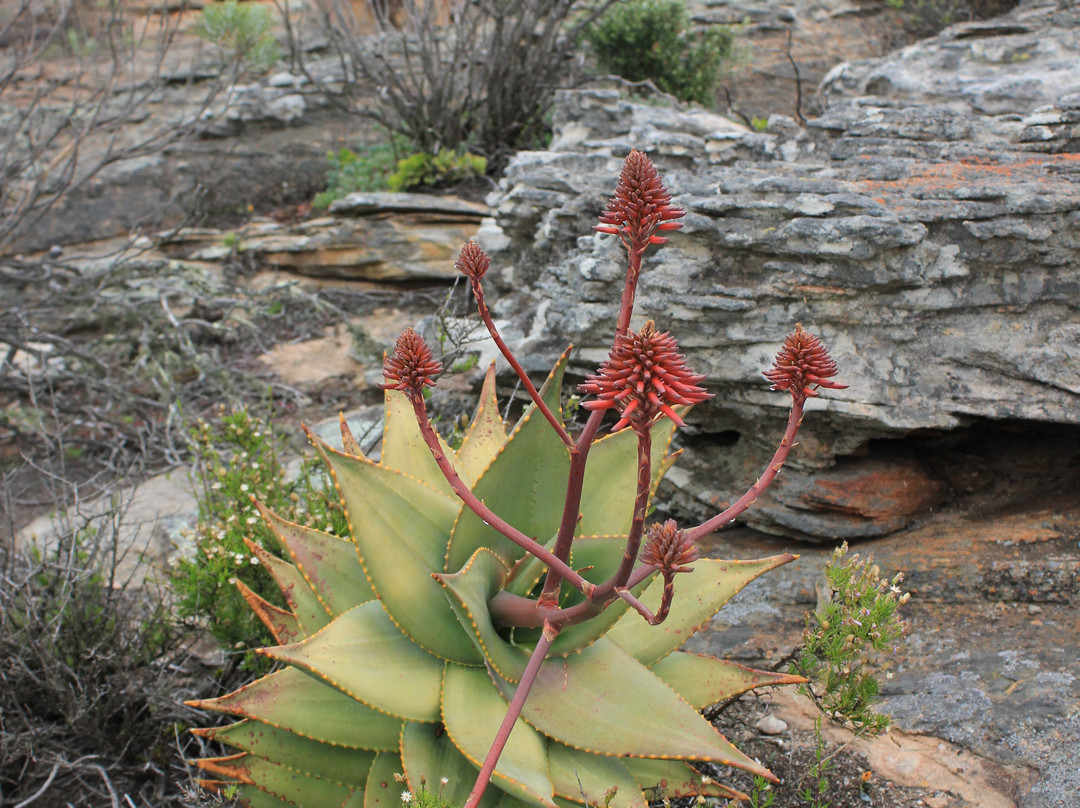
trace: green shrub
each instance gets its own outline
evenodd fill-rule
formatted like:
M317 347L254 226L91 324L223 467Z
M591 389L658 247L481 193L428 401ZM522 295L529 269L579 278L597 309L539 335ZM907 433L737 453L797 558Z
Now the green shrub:
M651 80L661 90L682 100L709 105L713 103L722 67L732 57L734 34L729 27L713 26L695 36L688 31L688 18L685 4L679 0L630 0L615 5L586 32L586 39L591 46L601 70L618 75L630 81Z
M226 0L226 2L209 5L201 13L193 28L195 34L229 53L236 63L256 71L263 71L272 66L280 57L280 50L272 32L273 24L272 12L268 7L258 3L239 3L235 0Z
M863 560L857 553L847 558L847 543L836 550L825 571L825 582L816 611L807 614L802 646L788 671L812 680L800 688L813 698L823 713L835 722L848 725L857 732L880 733L888 729L889 717L873 710L883 678L889 678L887 652L893 652L906 629L898 610L910 597L899 588L904 576L898 574L890 580L882 577L872 555Z
M418 152L410 155L398 161L396 171L387 178L390 191L404 191L416 186L445 187L470 179L483 176L487 168L487 159L462 149L456 151L443 148L437 154Z
M408 149L409 142L398 135L385 141L367 145L356 151L346 148L327 154L328 165L326 190L316 195L312 202L313 207L321 209L327 208L333 202L355 192L376 192L388 190L387 178L394 170L401 152Z
M190 431L199 516L193 537L193 554L178 560L171 573L179 616L202 625L229 652L243 653L244 668L269 668L265 658L250 653L251 649L274 641L264 624L254 614L235 583L241 578L255 594L278 607L286 607L277 584L245 543L245 537L262 549L276 554L279 546L253 503L252 496L291 521L307 524L340 535L347 528L337 500L323 474L304 461L298 478L289 480L278 456L277 442L268 423L243 409L228 411L222 409L217 423L199 420Z

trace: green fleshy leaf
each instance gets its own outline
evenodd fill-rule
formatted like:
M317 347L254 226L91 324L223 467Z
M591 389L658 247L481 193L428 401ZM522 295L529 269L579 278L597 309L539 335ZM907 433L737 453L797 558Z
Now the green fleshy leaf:
M650 801L700 796L709 796L742 800L749 799L746 795L715 782L706 780L701 773L685 762L673 760L655 760L632 758L627 758L622 760Z
M257 507L268 525L308 584L313 593L331 616L337 616L354 607L375 599L375 595L367 579L353 543L316 529L304 526L282 519L257 502Z
M757 670L739 665L733 662L706 655L693 654L677 651L652 664L649 668L677 692L693 707L698 710L756 688L767 686L795 684L805 681L800 677L786 674Z
M439 721L439 694L442 678L443 661L425 651L403 634L392 622L378 601L372 601L349 611L335 619L329 626L301 643L264 649L266 655L309 671L343 692L379 711L408 720L423 721Z
M487 548L479 548L459 573L437 575L436 579L446 588L448 599L485 660L504 678L510 681L518 681L528 661L529 653L524 649L510 644L501 637L492 623L488 602L500 590L507 571L501 560Z
M230 694L217 698L187 703L192 706L258 721L322 743L368 750L397 750L403 721L375 710L296 668L286 668L270 674Z
M474 494L495 513L526 535L542 541L556 533L560 524L569 467L569 450L535 406L530 405L507 441L473 487ZM481 547L488 547L509 566L524 554L523 550L500 533L487 525L468 508L463 507L452 532L445 567L447 571L456 571ZM543 400L556 415L560 414L559 395L567 357L563 354L541 391Z
M550 738L577 749L602 755L667 758L708 761L743 768L753 773L766 774L766 770L735 748L707 721L655 675L614 642L603 638L574 656L548 658L542 667L522 712L523 719ZM517 687L496 677L496 684L506 700L511 698Z
M204 759L196 762L200 768L229 777L293 804L299 808L324 808L328 806L339 806L355 792L354 788L303 774L260 757L242 753L228 758Z
M269 760L303 774L358 788L364 787L368 770L375 757L376 752L332 745L302 737L293 733L256 721L247 720L222 728L217 728L205 734L212 739Z
M438 794L452 806L464 806L480 771L458 751L441 725L409 722L405 724L401 739L402 760L410 788L415 794L421 786L421 776L426 779L426 788ZM501 793L497 787L492 786L487 789L479 804L479 808L495 808ZM446 784L441 783L442 778L448 779Z
M508 706L484 669L450 664L446 668L442 699L443 718L447 733L458 750L479 769L507 712ZM547 774L548 766L545 738L519 717L499 758L492 780L499 788L532 805L544 808L554 808L552 784Z
M532 554L527 553L516 562L512 571L513 579L508 581L504 586L504 591L523 597L528 596L545 575L547 570L547 565ZM543 547L548 550L553 552L558 537L553 535Z
M404 770L400 756L393 753L382 752L378 754L369 771L362 804L362 808L402 808L401 792L405 790L404 784L398 783L394 778L394 774L403 774ZM343 806L343 808L360 808L358 801L356 806Z
M412 404L402 391L386 390L384 402L384 427L380 460L380 465L422 482L457 504L458 499L434 459L421 433ZM440 438L440 446L466 484L471 486L471 480L455 465L456 453Z
M285 644L301 640L305 636L292 612L278 607L262 598L241 581L237 580L236 585L243 598L268 629L279 644Z
M494 361L488 368L480 395L478 406L471 423L466 431L457 454L457 468L464 478L477 480L506 442L505 426L500 414L496 397L495 366Z
M289 562L280 559L249 540L245 539L246 545L277 583L296 619L303 637L309 637L330 623L331 615L313 593L299 570Z
M617 791L609 804L610 808L646 808L647 804L640 788L627 768L618 758L594 755L554 742L548 742L549 769L556 794L561 797L590 805L603 805L605 796L611 787L617 787Z
M447 602L441 587L431 578L432 574L442 572L447 540L460 506L416 480L366 460L337 452L320 443L318 447L330 466L349 517L350 530L369 581L393 621L417 644L439 657L464 664L480 664L481 658Z
M285 801L258 789L254 786L248 785L240 785L238 789L241 802L247 808L295 808L292 803Z
M583 535L604 535L627 534L632 522L637 483L637 437L632 429L624 429L597 440L590 449L587 460L582 492L581 507L582 518L577 529ZM653 426L651 432L651 473L653 491L667 468L662 462L666 456L675 427L674 421L665 417Z
M701 559L693 563L693 572L676 576L674 597L669 615L659 626L651 626L635 612L626 612L606 636L615 641L645 665L651 665L677 649L713 617L724 604L747 584L762 574L796 558L790 553L753 561L736 561ZM655 613L660 605L663 587L663 580L657 576L639 599Z

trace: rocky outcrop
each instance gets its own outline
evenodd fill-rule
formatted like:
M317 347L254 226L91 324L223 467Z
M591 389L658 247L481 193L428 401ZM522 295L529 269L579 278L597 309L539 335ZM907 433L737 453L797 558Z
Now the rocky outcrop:
M1056 104L1061 97L1080 92L1080 39L1075 35L1078 15L1074 1L1037 0L1023 3L1011 12L996 19L953 25L941 33L882 58L839 64L826 77L821 91L831 99L871 96L907 102L943 103L989 115L1029 114L1040 108Z
M754 524L767 530L826 538L879 535L902 525L932 505L943 489L922 463L887 464L893 477L885 484L877 457L894 440L918 431L955 429L974 422L1016 420L1080 425L1080 155L1073 152L1075 96L1065 93L1052 107L985 114L965 104L925 103L865 96L839 100L804 129L776 116L762 134L704 116L632 103L606 91L561 94L556 118L557 136L548 152L519 154L492 202L505 245L493 258L505 281L499 312L528 336L519 347L539 371L571 341L578 346L572 371L584 375L605 356L622 280L622 253L616 239L589 233L615 182L622 156L633 146L649 151L686 216L684 230L645 260L637 310L677 336L693 368L706 374L717 397L692 414L700 435L688 449L674 495L683 509L711 510L735 497L757 476L782 428L784 396L770 392L761 376L788 330L800 321L829 344L849 388L822 396L807 421L796 458L781 476L787 480L754 508ZM1061 21L1074 10L1028 16L1029 35L1044 41L1069 39ZM841 499L811 486L830 467ZM909 491L886 508L880 485ZM1012 80L1022 81L1024 61L1007 64ZM874 501L852 502L861 490Z

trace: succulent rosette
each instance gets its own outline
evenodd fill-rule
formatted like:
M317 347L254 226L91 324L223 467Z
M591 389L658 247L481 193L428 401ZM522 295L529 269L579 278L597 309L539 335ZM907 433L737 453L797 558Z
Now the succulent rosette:
M241 719L231 726L197 731L236 749L236 754L197 763L220 779L205 782L213 788L233 781L252 808L268 806L397 808L401 789L392 775L402 773L411 786L448 779L443 795L463 805L529 656L530 630L504 630L494 624L487 604L501 592L528 595L546 568L475 517L454 495L425 445L404 392L387 390L380 462L364 458L346 426L342 452L315 440L330 469L348 514L351 536L339 537L263 514L280 543L283 559L251 546L281 587L290 609L282 610L246 590L248 600L281 644L261 651L284 667L230 695L191 703ZM617 600L596 619L567 628L556 641L494 771L484 804L551 806L598 800L616 785L615 808L645 808L647 794L738 796L731 789L704 781L688 762L709 761L766 774L701 717L700 708L753 688L793 681L792 677L745 668L731 662L678 649L748 582L792 558L785 554L755 562L696 559L664 624L653 627ZM552 536L557 530L565 492L555 469L568 467L568 449L532 407L509 430L500 415L490 371L479 406L458 450L445 448L457 471L487 505L532 536ZM589 454L580 525L570 564L598 584L620 563L633 502L636 443L629 429L598 440ZM667 452L674 424L666 419L654 425L656 483L675 458ZM557 409L565 356L541 391L550 407ZM638 586L643 603L659 604L664 581L658 576Z
M384 429L378 461L365 457L343 419L340 451L308 434L325 461L347 515L350 535L338 536L284 520L259 507L280 546L280 556L248 544L279 586L289 608L281 609L240 584L246 599L279 643L260 652L280 663L279 669L229 695L190 703L237 718L232 725L196 731L235 750L234 754L198 761L212 789L234 783L251 808L397 808L402 776L410 789L441 781L443 798L467 808L566 808L603 802L611 808L645 808L650 799L693 796L744 797L733 789L702 777L691 763L710 762L771 778L772 774L737 749L701 715L701 709L755 688L804 680L680 649L728 600L756 577L795 558L790 553L748 562L702 558L697 541L742 514L779 470L791 448L805 399L837 372L820 341L798 328L785 345L767 378L794 398L787 431L761 479L724 513L685 531L674 522L645 526L655 490L679 454L670 452L672 434L688 407L709 397L670 336L649 322L636 332L628 329L642 252L681 218L647 156L633 151L598 230L623 238L629 266L611 354L583 386L589 420L573 437L563 420L560 395L569 349L537 391L500 337L483 299L482 279L491 261L477 244L463 247L457 266L471 281L481 318L532 400L517 423L505 424L496 399L494 365L489 368L474 416L458 447L446 445L428 420L424 393L443 369L419 334L407 329L385 361ZM598 438L607 410L617 411L615 428Z

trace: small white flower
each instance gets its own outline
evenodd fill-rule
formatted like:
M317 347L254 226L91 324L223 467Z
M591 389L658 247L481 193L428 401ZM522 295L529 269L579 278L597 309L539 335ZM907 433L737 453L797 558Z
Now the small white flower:
M242 492L246 492L249 490L249 486L245 483L242 483L240 487L240 491Z
M253 565L258 565L260 562L257 556L252 556L249 562Z
M247 518L246 523L250 525L257 523L258 519L254 516L251 516Z
M408 790L404 790L401 794L401 802L406 805L412 803L413 799L413 794Z
M440 779L440 783L445 786L449 783L449 778L447 777L443 777L441 778Z

